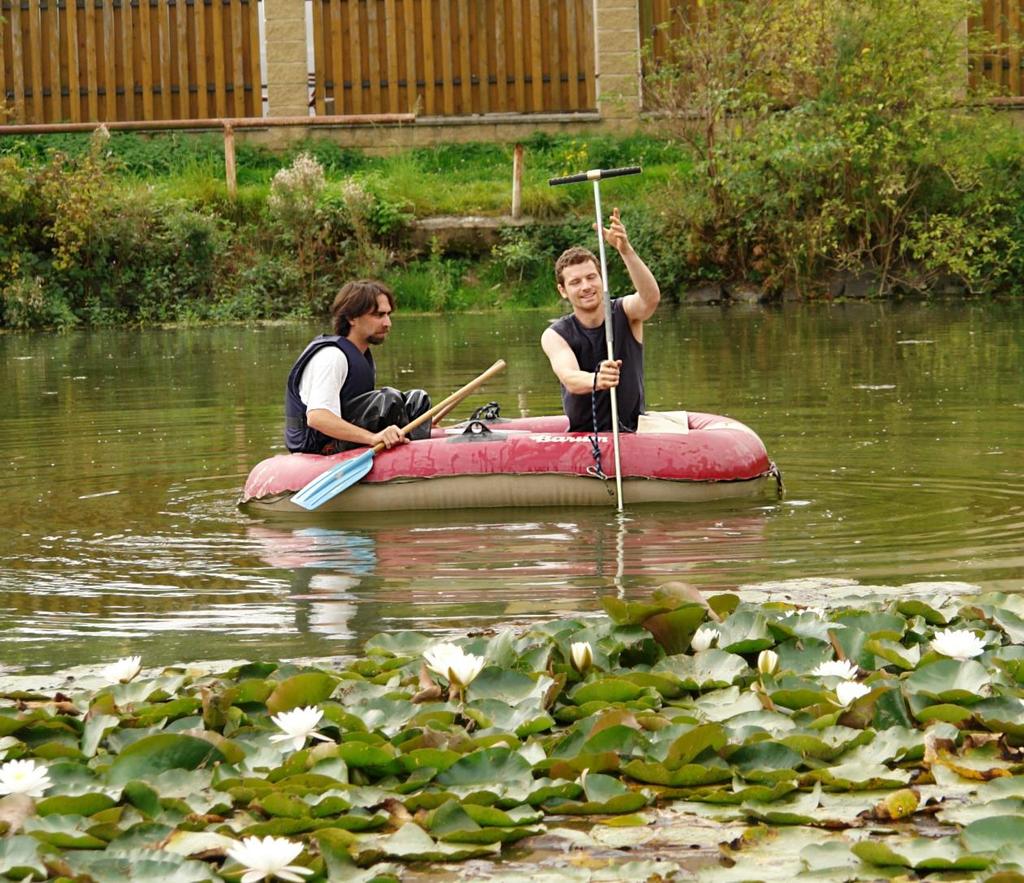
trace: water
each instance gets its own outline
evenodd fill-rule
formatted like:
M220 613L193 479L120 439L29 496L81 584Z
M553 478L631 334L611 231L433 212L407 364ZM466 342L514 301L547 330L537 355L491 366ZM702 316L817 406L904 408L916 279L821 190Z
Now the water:
M609 510L517 510L320 517L301 524L249 516L235 508L237 494L251 465L279 449L283 383L291 361L316 328L289 326L0 336L0 464L0 538L0 668L49 670L141 653L147 666L196 659L305 657L353 653L364 638L385 629L410 628L457 632L594 610L605 593L636 595L678 578L708 589L730 590L805 577L787 588L798 597L836 579L891 586L962 581L987 589L1020 590L1024 582L1024 310L1013 304L970 303L941 305L856 304L762 308L663 308L647 331L648 406L724 412L757 429L786 477L787 498L628 511L622 520ZM557 411L557 390L537 343L548 313L418 318L398 313L392 339L377 351L380 380L403 387L424 386L440 399L502 356L510 367L471 404L498 399L506 416Z

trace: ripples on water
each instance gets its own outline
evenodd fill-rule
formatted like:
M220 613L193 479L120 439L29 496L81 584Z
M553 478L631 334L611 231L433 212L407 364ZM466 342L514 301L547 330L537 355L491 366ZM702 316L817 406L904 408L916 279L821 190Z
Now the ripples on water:
M897 586L925 581L1015 590L1024 585L1024 396L1020 309L988 307L982 309L765 312L668 311L649 335L649 404L730 413L759 431L787 478L787 498L627 512L621 519L611 510L490 511L319 518L308 524L249 517L235 509L235 498L249 467L277 446L279 386L308 329L284 328L242 334L236 329L0 338L6 378L0 432L3 546L0 550L0 666L52 668L143 652L149 665L196 658L319 656L351 653L364 638L384 629L463 630L592 612L606 593L637 595L664 581L683 579L710 590L747 590L787 580L799 599L850 581ZM438 320L406 318L395 332L420 341L425 366L406 381L439 390L460 385L500 354L510 361L510 372L486 391L511 413L553 411L558 400L534 347L538 314L500 318L504 352L468 318L439 329ZM381 351L381 377L410 372L394 340Z

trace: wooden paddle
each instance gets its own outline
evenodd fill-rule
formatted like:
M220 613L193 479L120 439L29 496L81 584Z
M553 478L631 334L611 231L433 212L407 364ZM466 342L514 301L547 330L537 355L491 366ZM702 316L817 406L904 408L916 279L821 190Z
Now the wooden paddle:
M291 498L294 503L307 510L314 510L359 481L371 470L374 456L386 446L379 443L364 452L335 466L313 479ZM404 436L426 421L431 420L438 414L449 410L506 367L504 360L498 360L486 371L454 393L400 429Z

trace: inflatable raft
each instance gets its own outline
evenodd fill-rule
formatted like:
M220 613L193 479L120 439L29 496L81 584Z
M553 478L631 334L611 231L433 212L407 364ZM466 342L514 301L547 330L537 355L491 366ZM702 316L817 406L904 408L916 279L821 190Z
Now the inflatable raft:
M316 512L355 512L546 506L614 506L614 462L612 433L596 435L601 467L598 471L591 434L567 432L568 418L561 416L474 421L452 429L434 430L432 437L379 453L366 477L320 507ZM675 421L674 431L619 434L624 504L698 502L760 495L770 489L781 491L781 479L760 438L744 424L726 417L690 412ZM250 473L239 502L249 511L310 514L290 501L291 496L324 471L366 449L333 455L281 454L262 461Z

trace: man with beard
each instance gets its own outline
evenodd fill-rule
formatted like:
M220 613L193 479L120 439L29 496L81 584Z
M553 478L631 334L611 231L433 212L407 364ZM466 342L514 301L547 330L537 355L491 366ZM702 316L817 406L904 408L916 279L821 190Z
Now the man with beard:
M422 389L404 392L388 387L375 389L375 367L370 347L382 344L390 332L395 301L392 291L379 281L365 279L346 283L338 293L331 308L333 334L317 336L304 350L293 365L287 380L285 403L285 441L288 451L327 454L382 443L387 448L411 441L399 429L430 408L430 399ZM411 433L411 439L429 437L431 424L427 421Z

